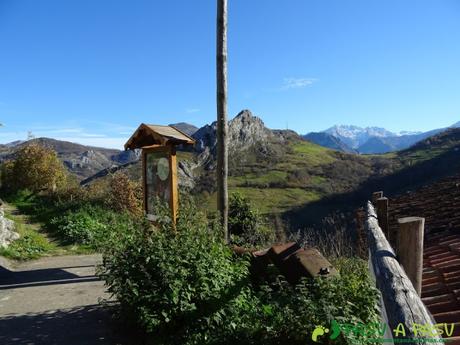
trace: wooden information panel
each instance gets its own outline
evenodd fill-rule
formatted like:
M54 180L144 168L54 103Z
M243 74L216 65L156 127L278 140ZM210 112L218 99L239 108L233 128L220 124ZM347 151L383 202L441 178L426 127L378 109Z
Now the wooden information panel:
M175 150L174 147L159 147L157 148L147 149L143 151L144 201L145 209L148 219L155 222L157 218L156 207L156 202L161 201L169 204L172 211L173 221L175 221L177 206L177 171Z

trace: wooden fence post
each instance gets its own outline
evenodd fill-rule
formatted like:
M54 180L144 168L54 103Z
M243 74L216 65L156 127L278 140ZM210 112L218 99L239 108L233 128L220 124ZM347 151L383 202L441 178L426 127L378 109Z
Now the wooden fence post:
M372 203L375 207L378 199L383 197L383 191L380 191L372 193Z
M376 203L377 211L378 222L380 227L384 233L388 241L390 242L389 224L389 220L388 207L389 202L388 198L384 197L380 197L382 198L377 199Z
M366 213L363 208L358 208L360 209L355 210L355 216L357 235L357 253L361 258L365 258L368 254L367 243L365 236L364 221L365 223Z
M397 236L397 254L400 262L407 274L419 296L421 296L423 264L423 251L424 227L425 219L420 217L406 217L398 219L399 229Z

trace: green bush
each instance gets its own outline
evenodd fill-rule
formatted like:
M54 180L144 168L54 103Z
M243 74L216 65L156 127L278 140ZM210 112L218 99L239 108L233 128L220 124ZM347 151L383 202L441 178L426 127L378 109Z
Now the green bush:
M116 234L120 231L135 222L128 214L122 213L117 213L101 206L95 206L87 204L75 209L70 209L66 211L61 215L53 218L50 222L52 228L57 236L66 243L89 245L96 248L102 247L112 234Z
M232 243L245 246L263 245L274 240L274 232L266 226L262 217L256 208L255 209L248 198L239 193L234 193L230 195L228 221L228 227Z
M94 243L95 238L107 231L107 225L101 222L99 214L94 208L89 207L81 209L76 212L68 211L64 215L52 219L51 224L55 226L57 233L63 237L67 241L71 243L86 244Z
M262 285L252 285L249 273L249 260L245 257L237 257L222 240L221 232L207 223L191 204L182 208L175 231L166 219L153 231L149 225L137 226L112 237L112 242L105 247L103 265L100 273L110 290L121 304L125 313L134 316L141 326L157 344L302 344L311 343L311 334L316 325L329 326L332 319L351 322L370 322L376 320L376 293L370 284L364 261L351 260L338 262L337 266L341 271L340 277L329 279L306 279L296 286L289 285L283 277L274 275ZM359 342L338 338L333 343L342 344L354 344Z
M377 290L373 288L368 275L366 263L359 259L344 259L336 262L336 266L340 272L340 276L327 279L322 277L314 279L303 278L295 287L287 283L284 278L279 276L261 287L256 293L260 309L256 309L261 329L260 344L299 344L312 343L311 335L316 326L321 325L328 328L333 320L340 322L352 324L362 323L367 324L379 322L377 306ZM342 336L332 342L335 344L371 344L369 341L351 336L347 338ZM328 344L328 339L326 335L321 342Z
M137 227L106 247L102 273L110 290L125 307L129 307L138 318L143 327L167 344L180 343L204 343L223 326L230 305L243 300L245 295L249 292L247 278L247 260L236 259L233 253L222 241L218 231L210 231L205 220L194 212L186 213L183 208L175 232L166 222L152 232L148 226Z

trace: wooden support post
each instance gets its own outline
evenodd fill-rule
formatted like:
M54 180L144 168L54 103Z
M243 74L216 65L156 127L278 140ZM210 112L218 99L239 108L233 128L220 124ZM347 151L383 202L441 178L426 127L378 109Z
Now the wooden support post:
M171 145L169 153L169 164L171 169L170 186L171 195L169 200L171 212L171 216L174 227L175 228L178 212L179 203L178 198L179 198L178 193L177 169L176 149L173 145L172 147Z
M420 217L407 217L398 219L399 227L399 231L397 237L397 254L400 262L407 274L419 296L421 296L423 264L423 251L424 227L425 219Z
M368 254L367 251L367 242L365 238L365 235L364 222L366 218L366 213L363 208L360 208L355 211L356 230L357 232L357 254L362 258L366 258Z
M378 221L379 225L386 237L389 242L390 242L389 224L389 220L388 207L389 202L388 198L384 197L380 197L382 198L377 199L376 204Z
M383 197L383 191L380 191L372 193L372 203L375 207L378 199Z

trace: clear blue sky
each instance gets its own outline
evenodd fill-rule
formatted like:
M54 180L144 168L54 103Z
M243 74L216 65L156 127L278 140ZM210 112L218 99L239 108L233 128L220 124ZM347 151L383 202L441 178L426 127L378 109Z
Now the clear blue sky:
M285 0L229 0L229 113L232 117L242 109L249 108L272 128L289 128L301 133L322 130L335 124L385 127L390 130L425 130L447 126L460 120L460 2L455 0ZM29 129L37 136L47 136L103 146L119 147L140 122L163 124L184 121L200 126L216 118L215 101L215 0L0 0L0 120L4 125L0 130L0 143L24 138Z

